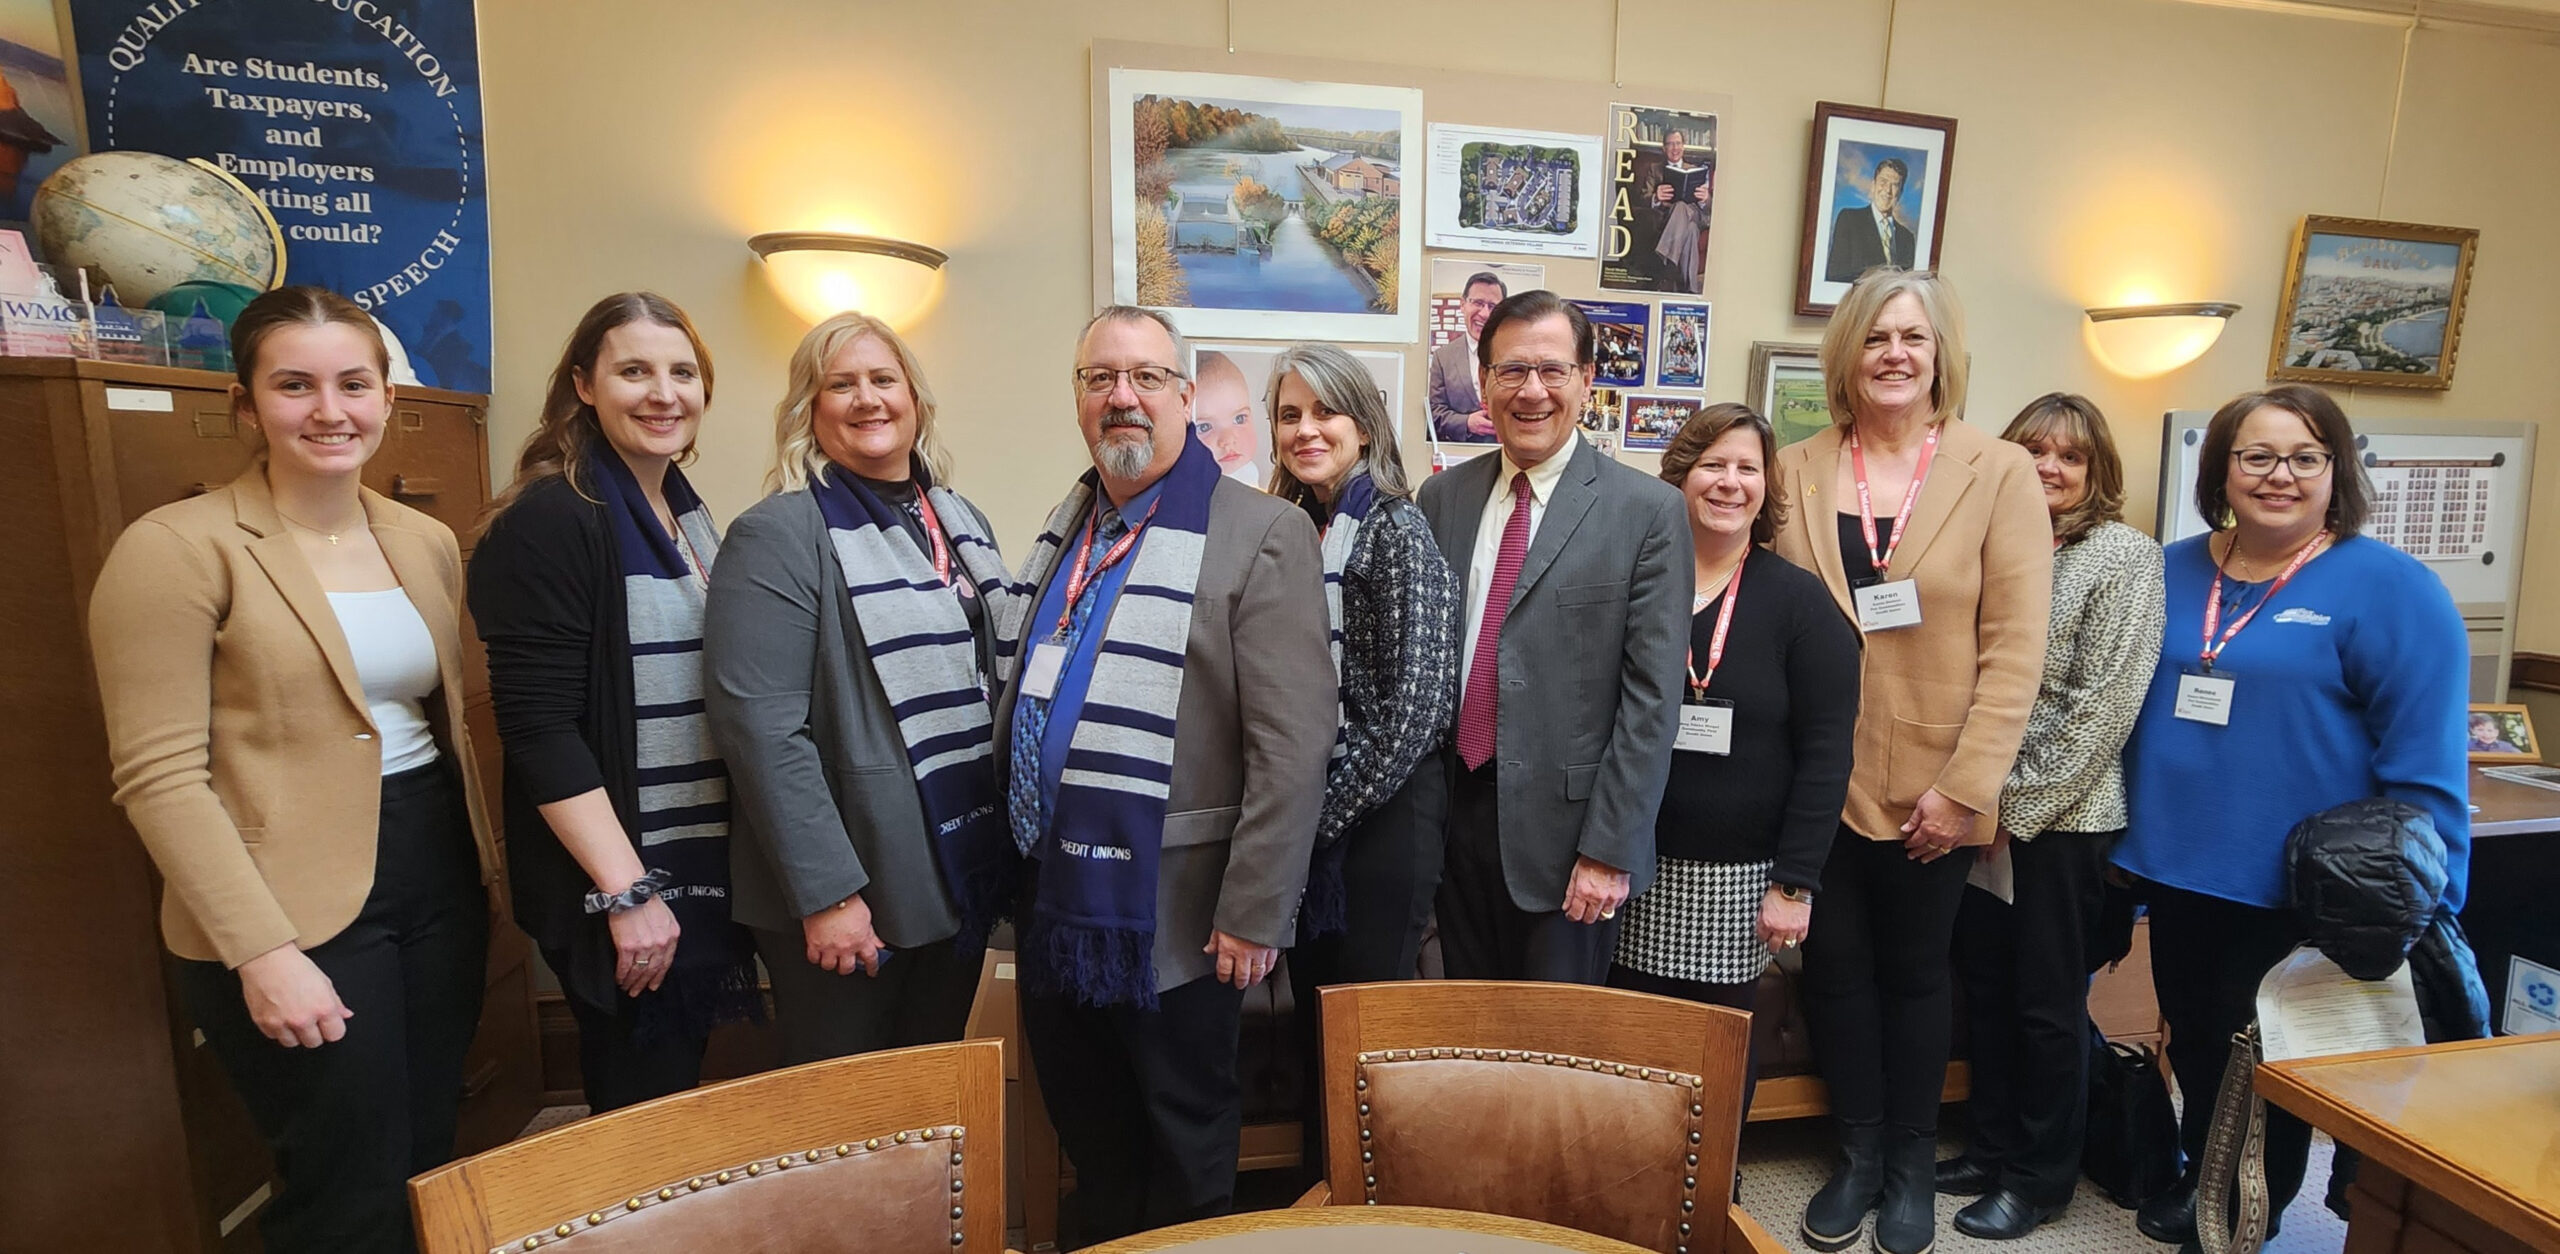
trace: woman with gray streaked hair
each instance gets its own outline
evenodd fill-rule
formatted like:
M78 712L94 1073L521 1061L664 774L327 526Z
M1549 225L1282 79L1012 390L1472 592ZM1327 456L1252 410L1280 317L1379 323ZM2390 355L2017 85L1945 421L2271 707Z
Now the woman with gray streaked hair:
M1316 991L1321 985L1411 978L1415 973L1421 937L1440 879L1447 793L1438 753L1455 713L1460 615L1457 583L1409 492L1385 398L1364 366L1339 347L1301 343L1274 360L1267 400L1276 466L1269 491L1306 509L1321 533L1325 590L1343 701L1296 946L1288 965L1311 1076L1317 1041ZM1311 1100L1304 1120L1310 1165L1322 1163L1319 1103Z

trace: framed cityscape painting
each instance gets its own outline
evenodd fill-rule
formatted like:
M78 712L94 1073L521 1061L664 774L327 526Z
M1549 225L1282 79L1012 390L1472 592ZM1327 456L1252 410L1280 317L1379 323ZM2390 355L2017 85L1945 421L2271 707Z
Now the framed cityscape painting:
M2434 389L2449 389L2479 231L2471 229L2306 215L2296 232L2271 351L2269 376L2280 381Z

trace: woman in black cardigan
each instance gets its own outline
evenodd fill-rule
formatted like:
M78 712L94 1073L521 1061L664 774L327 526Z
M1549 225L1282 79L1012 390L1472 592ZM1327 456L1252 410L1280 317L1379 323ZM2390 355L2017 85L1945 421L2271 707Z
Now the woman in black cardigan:
M1660 477L1680 488L1688 503L1697 587L1681 734L1656 825L1658 873L1650 889L1629 903L1609 982L1615 986L1751 1011L1757 983L1776 950L1799 946L1809 929L1811 906L1846 797L1858 700L1859 640L1818 577L1759 547L1775 536L1783 503L1771 479L1777 450L1769 423L1744 405L1708 405L1688 420L1663 454ZM1756 1057L1746 1072L1744 1111L1756 1081Z
M654 293L624 293L597 303L578 324L551 379L541 423L522 451L516 481L497 503L469 567L469 606L487 650L497 725L505 752L505 833L515 916L557 975L580 1032L581 1073L590 1108L598 1113L694 1087L712 1026L757 1013L749 944L729 919L726 773L710 746L701 695L701 612L720 537L677 465L689 459L711 387L711 361L683 312Z

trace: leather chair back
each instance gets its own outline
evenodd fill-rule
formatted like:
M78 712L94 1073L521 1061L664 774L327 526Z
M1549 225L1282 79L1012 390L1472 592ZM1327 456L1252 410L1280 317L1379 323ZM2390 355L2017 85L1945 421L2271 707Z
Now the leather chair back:
M1332 1203L1421 1206L1509 1215L1569 1227L1670 1254L1724 1249L1751 1021L1740 1012L1661 997L1588 986L1458 981L1416 981L1330 987L1322 991L1328 1177Z
M529 1137L420 1176L409 1184L423 1254L512 1254L543 1249L569 1254L714 1251L718 1254L821 1254L926 1249L996 1254L1004 1247L1003 1068L1000 1042L985 1040L874 1053L774 1071L659 1099Z

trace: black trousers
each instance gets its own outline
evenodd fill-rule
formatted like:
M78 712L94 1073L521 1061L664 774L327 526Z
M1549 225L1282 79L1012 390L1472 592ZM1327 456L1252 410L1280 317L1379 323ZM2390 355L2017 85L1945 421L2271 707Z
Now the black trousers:
M1934 1135L1952 1036L1950 952L1956 914L1974 856L1962 848L1926 864L1908 859L1900 841L1872 841L1843 826L1835 836L1804 944L1804 1007L1817 1069L1826 1085L1832 1115L1846 1123L1886 1122L1913 1134Z
M582 1086L591 1114L599 1114L698 1087L708 1038L665 1033L644 1036L636 1031L636 1016L625 1013L630 999L617 994L617 1007L594 1006L564 987L564 999L578 1028ZM545 947L542 953L555 972L570 970L568 952Z
M1442 876L1448 797L1442 754L1427 755L1401 789L1344 833L1343 879L1346 931L1300 944L1289 951L1286 966L1295 1011L1291 1019L1304 1065L1301 1110L1303 1137L1302 1165L1311 1177L1324 1172L1320 988L1327 985L1415 979L1421 942Z
M1207 976L1161 992L1157 1010L1080 1005L1071 997L1022 995L1021 1007L1026 1040L1060 1144L1078 1174L1073 1204L1085 1244L1114 1240L1142 1230L1224 1214L1233 1206L1242 1111L1237 1059L1242 991Z
M1965 994L1969 1047L1972 1138L1966 1154L1998 1172L2001 1184L2041 1206L2067 1202L2076 1188L2086 1124L2088 1048L2086 937L2101 901L2107 853L2120 833L2051 832L2010 845L2014 882L2014 905L1976 887L1962 893L1953 956Z
M1607 981L1611 987L1735 1009L1754 1015L1759 981L1735 983L1712 983L1663 977L1622 965L1612 965ZM1746 1119L1756 1091L1759 1040L1756 1029L1751 1036L1746 1062L1741 1113Z
M2168 1059L2181 1097L2181 1143L2192 1169L2201 1162L2234 1036L2254 1020L2257 985L2306 935L2290 911L2253 906L2154 883L2141 885L2151 918L2150 938L2155 994L2169 1031ZM2271 1214L2278 1217L2298 1192L2306 1170L2310 1127L2272 1104L2266 1110L2265 1165Z
M769 977L786 1066L892 1048L957 1041L963 1036L976 989L980 963L959 961L953 940L892 952L875 975L834 973L807 962L803 935L753 929L755 943Z
M447 764L440 762L383 778L374 885L353 923L307 952L351 1012L343 1039L314 1048L286 1048L262 1036L248 1013L239 978L218 962L178 962L175 976L184 1005L243 1100L282 1177L279 1192L258 1223L263 1246L280 1254L324 1250L406 1251L414 1248L405 1180L452 1158L466 1055L478 1022L484 992L488 915L466 811Z
M1437 916L1446 978L1600 984L1606 979L1620 924L1616 918L1592 924L1575 923L1559 910L1525 911L1514 903L1504 877L1498 806L1497 767L1492 762L1472 772L1452 762L1445 874L1437 895Z

